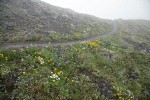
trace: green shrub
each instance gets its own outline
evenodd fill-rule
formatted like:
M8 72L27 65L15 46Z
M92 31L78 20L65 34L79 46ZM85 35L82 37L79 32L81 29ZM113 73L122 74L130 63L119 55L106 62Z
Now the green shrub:
M26 38L26 41L40 41L41 37L41 35L37 34L30 34L32 35L28 35Z

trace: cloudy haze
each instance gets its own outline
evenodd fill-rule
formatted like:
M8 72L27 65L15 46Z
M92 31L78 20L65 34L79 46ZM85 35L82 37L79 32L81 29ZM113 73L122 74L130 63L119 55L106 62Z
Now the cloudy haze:
M69 8L75 11L82 13L90 14L101 18L110 19L141 19L145 19L150 20L150 0L41 0L47 2L53 5L59 6L65 8Z

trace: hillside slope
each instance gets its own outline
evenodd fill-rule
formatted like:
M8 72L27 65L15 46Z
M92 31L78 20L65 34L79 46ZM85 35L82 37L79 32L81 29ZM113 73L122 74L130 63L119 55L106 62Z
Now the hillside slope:
M70 40L74 40L78 39L85 38L99 34L102 34L108 32L112 27L112 21L104 20L97 18L93 16L82 14L77 13L69 9L60 8L46 3L39 0L0 0L0 28L1 32L0 37L1 35L0 41L8 42L29 41L50 41L52 42L57 41L61 42L67 39Z
M106 37L103 37L103 40L109 44L118 44L118 45L126 48L130 48L131 47L135 53L135 51L138 51L143 52L147 54L148 53L150 53L150 21L146 20L119 20L117 21L118 23L118 28L116 34L110 35Z
M91 16L77 13L68 9L64 9L47 4L38 0L0 0L0 70L0 100L150 100L150 21L144 20L116 20L114 21L104 20ZM54 42L52 43L46 43L48 42ZM64 43L57 43L62 42Z

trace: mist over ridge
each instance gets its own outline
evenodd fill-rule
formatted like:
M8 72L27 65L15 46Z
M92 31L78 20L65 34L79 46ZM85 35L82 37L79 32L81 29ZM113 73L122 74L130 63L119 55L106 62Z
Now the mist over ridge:
M59 6L65 8L69 8L81 13L84 13L96 16L100 18L109 19L141 19L150 20L150 12L149 14L150 8L150 1L148 0L87 0L89 1L85 0L41 0L54 5Z

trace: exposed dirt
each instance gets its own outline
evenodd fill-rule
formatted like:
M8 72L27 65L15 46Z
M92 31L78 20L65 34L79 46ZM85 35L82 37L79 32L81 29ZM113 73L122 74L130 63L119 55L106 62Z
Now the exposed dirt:
M145 52L149 54L150 52L150 48L147 44L143 43L139 43L128 39L124 39L127 44L130 44L134 46L135 51L140 51L145 50Z
M14 89L18 88L18 86L19 76L23 74L23 71L33 71L31 69L26 66L23 66L19 69L15 71L17 72L10 72L6 74L6 75L2 77L0 75L0 92L3 94L0 96L0 100L11 100L11 98L7 95L10 94L11 94Z
M0 100L11 100L9 96L7 95L10 94L16 87L17 89L17 84L19 73L18 72L16 73L9 73L4 77L0 77L1 78L0 81L1 79L0 84L1 84L0 87L0 91L2 94L0 98Z
M105 79L101 77L99 77L93 74L91 70L90 72L88 69L80 69L80 72L85 75L88 76L89 76L93 83L95 83L98 87L99 92L100 90L101 96L102 94L105 99L106 100L110 98L111 98L112 94L116 92L113 90L111 84L110 86L110 82Z

